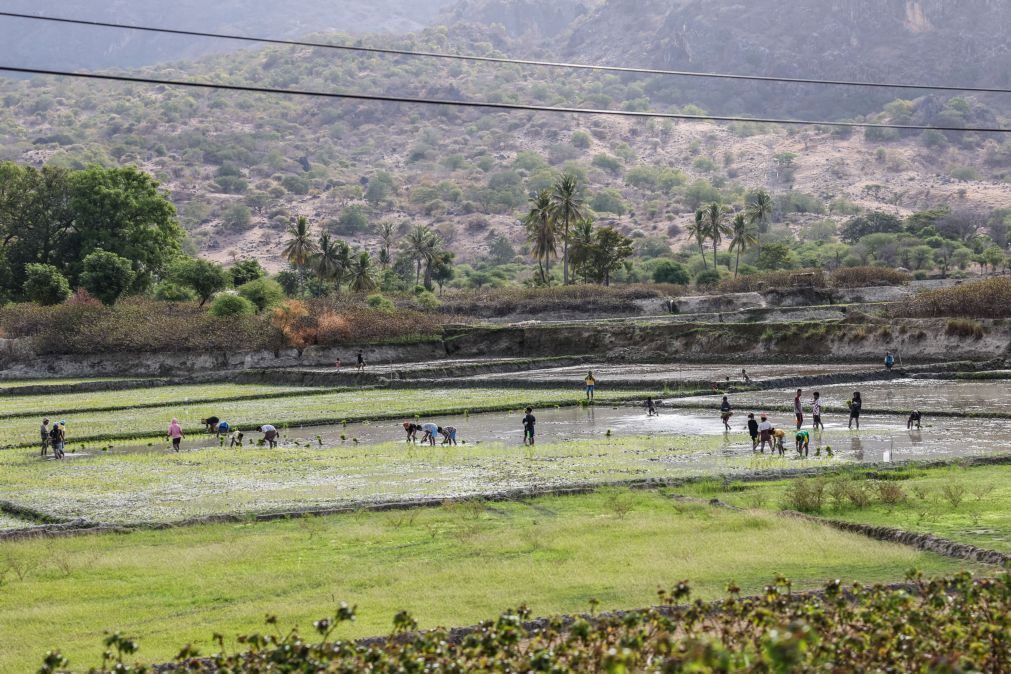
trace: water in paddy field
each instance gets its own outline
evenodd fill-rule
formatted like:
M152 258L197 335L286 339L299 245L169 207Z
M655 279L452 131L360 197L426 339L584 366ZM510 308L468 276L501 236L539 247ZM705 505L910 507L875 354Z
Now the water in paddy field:
M729 378L735 385L743 382L742 369L746 370L752 381L757 383L764 379L776 379L788 377L820 376L881 368L879 364L849 365L752 365L701 364L587 364L578 366L533 370L523 372L484 374L465 378L469 380L493 382L505 379L540 382L579 383L591 369L601 388L605 388L609 379L617 381L670 382L684 381L697 382L721 382Z
M814 390L820 391L823 405L844 407L855 391L859 391L863 400L863 408L868 410L881 409L904 411L918 410L924 413L935 411L974 413L1011 413L1011 381L991 380L976 381L966 380L900 379L896 380L812 387L805 389L802 397L806 413ZM733 394L729 398L735 406L772 406L793 405L794 389ZM707 396L688 398L684 402L696 403L716 400L715 405L719 404L718 399Z
M718 412L661 409L659 416L648 417L642 408L599 406L588 408L551 408L535 410L538 445L597 439L629 437L668 437L681 448L692 449L694 438L698 441L699 453L669 458L682 464L698 463L700 467L725 467L725 458L746 458L752 456L750 437L745 430L746 413L735 414L731 421L732 432L725 432ZM862 418L860 432L847 430L846 415L825 414L825 432L812 433L811 455L819 448L831 447L838 459L870 463L933 460L1011 452L1011 420L926 419L922 430L906 430L906 417L869 415ZM399 420L372 423L281 429L281 445L285 447L306 446L306 451L318 451L337 446L362 446L404 441L406 436ZM485 442L514 445L522 452L522 412L513 413L497 413L425 418L419 421L457 427L462 448ZM773 424L787 431L786 444L788 458L794 455L794 421L789 413L771 415ZM219 444L212 436L203 440L186 440L183 447L186 451L217 448ZM154 446L115 444L115 451L165 451L164 442L156 442ZM259 432L247 433L247 442L262 437Z

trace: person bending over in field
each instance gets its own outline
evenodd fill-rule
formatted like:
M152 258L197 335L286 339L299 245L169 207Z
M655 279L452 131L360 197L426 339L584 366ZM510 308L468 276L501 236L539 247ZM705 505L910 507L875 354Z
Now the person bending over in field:
M243 432L239 430L235 430L230 437L230 447L243 447L243 442L244 436Z
M417 443L417 432L422 429L418 424L404 420L403 424L402 424L407 436L406 443Z
M264 435L263 439L267 444L269 448L276 448L277 446L278 430L272 425L268 424L266 425L262 425L259 429Z
M422 445L427 444L434 447L436 443L436 436L440 433L441 429L437 424L431 423L426 423L421 425L421 429L424 434L421 441Z
M440 429L440 432L443 437L442 445L446 445L457 446L457 429L451 425Z
M795 436L796 451L805 458L809 456L810 433L805 430L798 430Z
M217 437L228 436L232 430L229 423L225 421L220 421L217 426L216 433Z
M773 450L778 452L780 456L785 456L785 446L784 444L786 432L782 429L772 428L772 436Z
M207 433L217 433L220 420L217 416L212 416L205 419L202 419L200 423L205 426Z
M907 430L911 430L915 427L917 430L921 430L922 414L918 411L913 411L910 415L907 421Z

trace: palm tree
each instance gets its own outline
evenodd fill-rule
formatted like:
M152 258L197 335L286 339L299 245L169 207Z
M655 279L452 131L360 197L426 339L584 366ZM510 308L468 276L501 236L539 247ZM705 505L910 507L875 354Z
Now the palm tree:
M435 235L433 231L427 226L418 225L414 227L408 235L403 239L402 244L405 253L407 257L416 263L416 285L421 283L421 278L422 266L432 245L431 240Z
M289 263L302 270L319 250L312 238L308 220L300 215L295 225L290 226L288 230L290 237L283 248L282 253Z
M747 217L745 213L739 213L734 216L731 228L731 233L732 239L730 245L730 252L736 251L736 260L734 274L737 279L741 254L749 248L758 244L759 240L756 231Z
M774 202L771 196L765 190L761 190L752 196L746 208L747 216L751 224L757 225L759 231L763 233L767 230L768 222L772 215L774 210Z
M725 221L726 209L723 205L714 202L702 210L702 222L708 239L712 242L714 261L714 270L717 266L717 254L719 245L722 241L723 237L730 234L730 230Z
M523 221L527 231L527 237L532 247L532 252L539 264L541 280L546 286L550 284L550 257L557 257L557 249L556 242L557 228L553 213L551 192L546 189L530 198L531 210Z
M351 290L355 292L368 292L377 289L376 272L373 262L369 253L364 250L355 256L351 265L348 279Z
M704 221L704 213L701 208L696 211L694 222L687 227L689 233L695 240L699 248L704 264L704 268L708 271L708 265L705 254L705 242L707 238L707 233Z
M556 222L560 222L562 226L563 246L563 281L564 285L569 285L569 230L572 223L584 218L582 197L579 192L579 185L578 180L574 175L567 174L560 177L556 183L551 196L552 209Z
M395 225L391 222L382 222L378 227L378 234L382 242L385 249L390 250L392 247L393 241L395 234Z
M430 235L418 252L424 264L424 278L423 283L426 290L432 291L433 287L433 280L432 275L433 267L438 261L440 257L445 251L444 243L440 235L430 230Z
M332 240L329 232L323 232L320 237L318 245L318 251L311 260L312 272L322 281L333 279L337 272L338 268L338 263L336 258L338 246L336 241Z
M593 221L588 218L584 218L575 223L572 230L572 242L571 259L576 276L581 270L584 283L589 281L589 266L593 254L594 240L594 234Z

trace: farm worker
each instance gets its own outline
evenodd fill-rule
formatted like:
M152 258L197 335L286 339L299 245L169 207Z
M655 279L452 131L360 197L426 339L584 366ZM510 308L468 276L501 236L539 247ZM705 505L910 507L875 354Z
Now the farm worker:
M278 433L276 429L273 425L267 424L262 426L258 429L264 434L264 439L270 448L275 448L277 445L277 441Z
M417 439L417 433L422 427L418 424L411 422L405 420L402 425L407 435L407 443L416 443Z
M221 422L217 424L216 432L217 436L228 435L231 429L231 427L229 423L225 421L221 421Z
M769 422L766 414L761 414L761 422L758 427L758 429L760 436L760 450L764 455L765 446L768 441L770 447L770 451L774 451L774 446L772 442L772 434L773 428L771 423Z
M778 449L780 456L783 456L785 452L784 442L786 434L784 430L773 428L772 431L773 444L775 449Z
M653 416L657 415L657 410L653 399L651 396L647 398L645 405L647 412L648 416Z
M818 430L820 428L824 431L824 425L821 419L821 414L822 408L820 398L820 392L814 392L813 396L812 405L813 426L814 430Z
M337 357L335 365L337 371L339 371L341 368L341 359Z
M893 368L895 361L894 357L890 352L886 352L886 355L884 361L885 366L887 370L891 370Z
M206 428L207 432L212 433L217 432L217 428L220 420L217 416L212 416L205 419L202 419L201 422Z
M357 359L356 366L357 371L362 371L365 369L366 365L363 354L363 351L359 350L357 354L356 361Z
M795 436L796 448L797 452L805 457L809 456L809 450L810 436L808 431L804 430L799 430Z
M586 396L588 400L592 401L594 398L595 385L596 383L592 371L589 371L587 376L584 380Z
M910 415L907 421L907 430L913 430L914 424L917 430L921 430L922 416L921 412L917 411L913 411Z
M173 450L177 452L180 451L180 444L183 437L183 433L182 428L177 418L173 418L169 425L167 435L172 443Z
M759 423L755 420L755 416L753 413L749 413L748 417L747 428L753 444L753 451L757 450L759 439Z
M433 423L422 424L421 429L424 433L422 440L422 444L428 443L432 446L435 446L435 437L439 434L441 430L439 426Z
M722 402L720 407L721 417L726 431L730 431L731 429L729 421L732 416L732 409L727 396L723 396Z
M41 456L45 456L47 455L50 442L50 431L49 427L50 419L45 418L42 423L40 428L41 442Z
M66 436L65 429L65 421L61 421L57 424L54 424L50 432L50 439L54 454L55 459L64 459L64 454L65 440Z
M854 392L853 397L848 403L850 411L849 427L851 430L855 421L857 430L860 428L859 419L862 408L862 403L861 394L858 392Z
M803 409L801 401L802 389L797 389L794 401L794 411L796 419L796 429L800 430L803 424Z
M234 446L242 447L244 435L242 431L236 430L230 435L230 447L236 447Z
M535 444L535 426L536 420L532 412L532 407L527 407L523 418L524 438L524 444L532 446Z
M442 443L443 445L447 444L453 446L457 446L457 429L452 426L442 427L440 431L444 439Z

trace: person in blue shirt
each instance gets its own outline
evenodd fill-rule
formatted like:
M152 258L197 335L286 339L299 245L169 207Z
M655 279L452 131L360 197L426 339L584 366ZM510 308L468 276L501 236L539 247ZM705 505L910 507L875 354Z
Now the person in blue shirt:
M895 359L891 352L886 352L886 355L884 361L885 366L887 370L890 370L894 367Z

